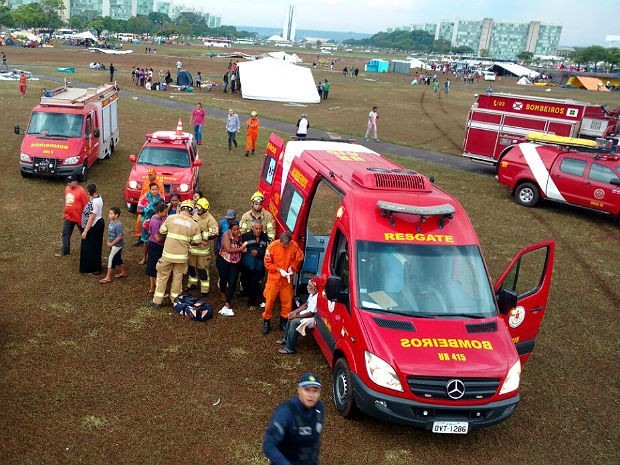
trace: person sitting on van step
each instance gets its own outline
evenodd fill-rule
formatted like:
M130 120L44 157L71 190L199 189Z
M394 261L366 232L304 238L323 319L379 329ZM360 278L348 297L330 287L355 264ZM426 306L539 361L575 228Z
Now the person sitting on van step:
M309 294L307 302L288 314L288 321L285 328L285 336L276 342L285 346L277 351L283 355L296 354L295 346L300 334L305 336L307 330L315 327L315 316L317 309L317 302L319 281L317 277L310 279L307 285L307 289Z

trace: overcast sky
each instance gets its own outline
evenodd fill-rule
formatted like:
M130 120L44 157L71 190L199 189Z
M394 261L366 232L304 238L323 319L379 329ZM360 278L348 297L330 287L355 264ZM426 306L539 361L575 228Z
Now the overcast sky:
M560 45L587 45L620 46L620 42L612 44L605 42L606 35L620 35L620 0L518 0L514 1L500 0L301 0L297 1L283 0L220 0L201 3L206 12L222 15L222 24L273 27L282 27L286 6L292 3L296 5L296 21L298 29L307 29L371 33L388 30L387 28L427 22L435 22L445 19L478 19L486 17L508 20L539 20L543 22L559 24L563 26ZM190 0L179 0L183 3L190 4Z

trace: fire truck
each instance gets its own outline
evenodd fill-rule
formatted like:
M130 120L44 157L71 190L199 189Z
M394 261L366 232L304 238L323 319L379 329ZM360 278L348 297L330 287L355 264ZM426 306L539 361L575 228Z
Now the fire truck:
M98 159L109 158L119 143L118 106L118 91L116 85L110 84L94 88L70 88L65 85L44 93L40 101L33 109L21 146L19 167L22 177L41 176L49 176L64 177L75 174L83 181L87 180L88 171ZM20 134L19 126L15 125L15 133Z
M199 177L199 170L202 162L199 156L194 135L183 131L181 120L179 119L176 130L160 130L146 135L146 140L138 156L131 154L128 159L133 165L129 174L125 189L125 197L127 210L135 214L143 183L148 179L148 173L149 169L155 169L157 177L163 181L165 191L162 195L167 202L173 192L178 194L181 200L191 199L194 191L198 189Z
M498 167L498 181L509 187L517 202L525 207L533 207L544 199L555 202L568 204L609 215L620 224L620 156L617 151L601 148L595 141L532 133L527 137L528 141L512 147L502 159Z
M593 139L600 138L611 138L620 132L619 107L610 112L604 106L571 100L497 93L490 95L479 95L469 111L462 155L473 160L495 165L512 146L525 140L526 135L532 132L536 132L568 137Z
M357 409L380 419L428 429L435 433L465 434L475 428L496 424L508 418L517 408L522 364L531 356L547 305L554 258L554 241L547 240L522 249L493 285L476 234L467 214L457 200L419 172L405 168L357 143L314 141L284 141L272 133L267 146L258 187L265 196L265 207L275 216L278 232L290 231L306 255L302 268L295 279L297 297L303 300L306 283L316 275L320 282L315 329L311 331L332 371L333 398L338 411L347 418Z

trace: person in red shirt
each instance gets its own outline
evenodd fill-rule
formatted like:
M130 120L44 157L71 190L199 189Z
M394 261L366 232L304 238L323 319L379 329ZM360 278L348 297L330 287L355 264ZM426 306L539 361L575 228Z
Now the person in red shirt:
M27 78L26 74L22 70L19 80L19 91L22 95L22 98L26 95L28 78Z
M82 212L84 207L88 202L86 191L79 185L76 176L72 175L67 178L68 184L65 189L65 199L64 220L62 232L62 247L61 252L54 255L57 257L62 257L70 254L70 239L75 226L79 227L80 233L84 230L81 225Z
M193 125L195 138L198 145L201 145L202 141L202 133L204 121L206 117L206 113L203 108L201 103L197 103L191 114L191 122Z

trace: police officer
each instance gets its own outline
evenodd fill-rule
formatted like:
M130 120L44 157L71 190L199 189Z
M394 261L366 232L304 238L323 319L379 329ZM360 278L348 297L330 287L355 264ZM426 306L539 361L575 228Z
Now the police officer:
M164 298L168 281L171 273L173 274L169 297L172 301L181 293L183 276L187 271L188 267L189 249L190 243L199 243L202 239L199 226L193 219L190 213L194 206L192 200L186 200L181 203L179 214L169 216L160 227L160 234L166 235L162 256L156 266L157 272L156 289L152 300L148 304L155 308L160 308Z
M243 214L240 221L240 232L243 234L251 230L253 221L256 220L260 220L263 225L264 229L268 236L270 241L275 240L276 230L274 216L268 211L262 208L262 205L264 201L264 196L260 191L256 191L251 197L251 209Z
M210 204L206 198L199 198L195 204L195 212L193 217L200 228L201 240L197 245L190 245L189 250L188 273L188 289L195 288L200 280L200 296L208 294L210 286L210 282L208 270L211 262L211 252L210 241L218 237L218 224L214 217L209 213Z
M302 375L298 383L297 396L286 401L277 407L266 430L263 443L263 451L272 465L315 465L319 463L320 437L323 428L324 406L320 398L321 386L318 376L312 372L307 372Z

